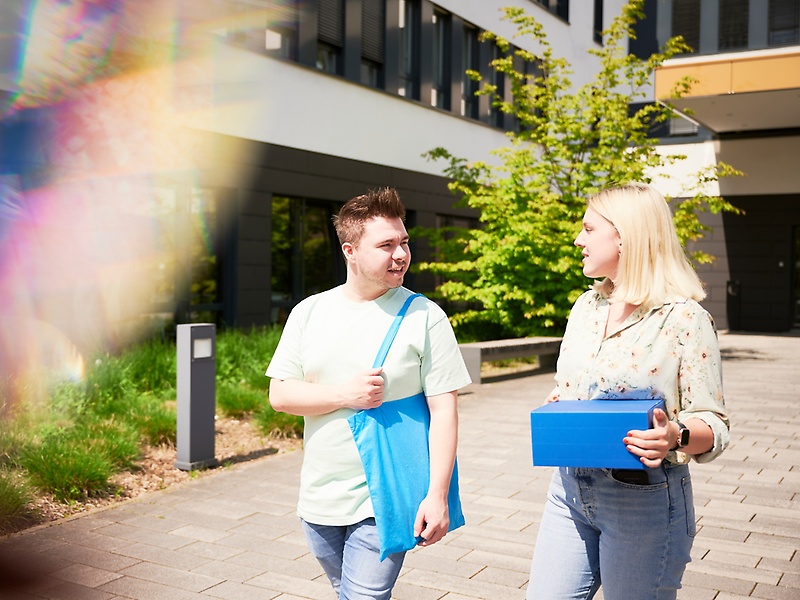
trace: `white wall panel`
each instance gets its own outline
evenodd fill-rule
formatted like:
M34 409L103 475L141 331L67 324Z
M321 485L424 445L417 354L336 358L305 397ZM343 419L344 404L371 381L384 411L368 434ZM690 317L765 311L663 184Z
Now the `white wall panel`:
M490 150L506 144L507 140L502 132L482 124L396 96L356 84L287 62L276 60L219 43L212 58L213 80L209 82L209 105L191 115L189 124L195 127L228 135L419 172L441 175L443 164L430 162L421 157L422 153L442 145L456 155L473 160L488 160ZM196 67L202 72L207 66Z

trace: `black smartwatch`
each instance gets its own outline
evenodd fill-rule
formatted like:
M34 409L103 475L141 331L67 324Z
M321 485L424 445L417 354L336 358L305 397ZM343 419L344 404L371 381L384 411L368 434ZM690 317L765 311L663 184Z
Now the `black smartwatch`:
M690 438L690 431L681 421L677 421L679 428L679 432L675 447L670 450L674 451L683 448L689 444Z

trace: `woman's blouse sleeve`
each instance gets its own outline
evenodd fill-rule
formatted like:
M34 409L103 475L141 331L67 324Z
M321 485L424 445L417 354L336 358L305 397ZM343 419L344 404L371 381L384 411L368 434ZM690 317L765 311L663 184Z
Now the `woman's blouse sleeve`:
M679 333L680 342L683 347L678 374L680 399L679 420L698 418L707 423L714 433L714 445L708 452L691 456L699 463L709 462L721 454L728 445L730 440L729 430L730 426L724 402L722 383L722 365L716 329L711 317L704 309L700 308L689 315L691 323Z

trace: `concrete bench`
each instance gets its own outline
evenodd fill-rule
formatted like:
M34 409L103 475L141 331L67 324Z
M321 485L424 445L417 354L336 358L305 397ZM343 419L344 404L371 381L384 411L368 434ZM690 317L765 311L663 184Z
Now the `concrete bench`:
M497 340L458 344L473 383L481 383L481 362L496 361L534 356L538 356L540 368L553 369L556 363L562 338L558 337L530 337L524 338Z

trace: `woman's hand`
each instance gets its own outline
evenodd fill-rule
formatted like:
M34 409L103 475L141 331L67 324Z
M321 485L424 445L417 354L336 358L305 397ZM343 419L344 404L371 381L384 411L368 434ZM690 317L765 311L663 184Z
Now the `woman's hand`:
M549 395L545 400L543 404L546 404L554 402L558 402L560 399L560 394L558 388L555 388Z
M628 451L637 456L644 465L650 468L658 467L671 449L675 444L677 437L677 433L673 434L670 422L665 412L660 409L655 409L653 417L653 428L646 430L631 430L623 440L627 447Z

